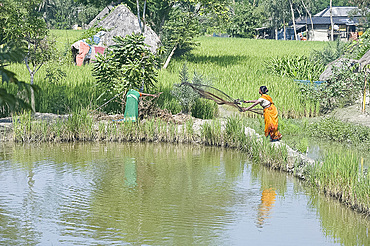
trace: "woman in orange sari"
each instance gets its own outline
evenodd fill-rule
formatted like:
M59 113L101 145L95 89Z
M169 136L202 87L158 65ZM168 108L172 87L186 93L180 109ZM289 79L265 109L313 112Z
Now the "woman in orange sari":
M259 90L260 95L262 96L260 98L256 100L244 101L244 103L253 103L252 105L246 108L244 108L244 111L247 111L259 104L262 106L263 110L264 119L265 125L265 135L266 137L270 136L270 140L273 142L275 141L279 141L282 137L282 136L278 130L278 113L277 109L274 104L271 97L267 94L268 90L266 86L261 86Z

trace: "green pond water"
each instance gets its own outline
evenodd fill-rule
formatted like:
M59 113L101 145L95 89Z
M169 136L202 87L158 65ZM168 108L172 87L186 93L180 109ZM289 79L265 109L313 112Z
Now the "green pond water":
M79 144L35 145L1 145L0 152L0 245L370 245L369 231L370 219L356 213L333 200L322 196L297 179L285 173L270 170L249 160L247 155L234 150L201 146L158 144L83 143Z

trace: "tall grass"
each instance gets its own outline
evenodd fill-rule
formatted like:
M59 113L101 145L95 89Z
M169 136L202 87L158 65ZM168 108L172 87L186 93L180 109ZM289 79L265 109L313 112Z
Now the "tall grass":
M336 153L334 152L327 155L322 163L316 163L316 165L309 174L310 181L325 193L337 198L343 202L356 209L362 211L368 211L370 208L370 175L366 172L364 173L359 167L359 158L354 154L350 152L340 152Z

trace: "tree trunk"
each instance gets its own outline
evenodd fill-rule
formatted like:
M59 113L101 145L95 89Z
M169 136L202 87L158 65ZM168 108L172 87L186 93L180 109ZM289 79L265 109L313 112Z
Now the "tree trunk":
M170 61L177 47L177 43L172 50L165 63L163 67L163 69L166 69L169 64Z
M286 40L286 24L284 19L284 40Z
M314 38L314 27L312 19L312 16L310 12L304 3L304 1L302 0L303 7L304 7L309 16L311 23L312 38L311 36L310 38L312 41Z
M143 33L142 30L143 29L142 26L140 15L140 9L139 0L136 0L137 6L137 15L140 31L141 29L141 33Z
M147 0L144 1L143 14L143 21L142 28L141 32L144 33L145 31L146 21L144 20L146 20L145 16L146 8Z
M334 26L332 14L332 0L330 0L330 13L331 29L331 41L335 40L334 39Z
M25 63L28 70L30 74L30 84L33 85L34 83L34 76L35 72L31 70L31 69L28 63L28 56L26 56L25 59ZM35 100L34 91L32 87L32 85L30 89L31 94L30 97L30 101L31 107L33 112L35 112Z
M278 29L276 25L275 30L275 40L278 40Z
M295 40L298 40L297 35L295 21L294 16L294 12L293 8L292 1L289 1L290 5L291 12L292 16L292 19L294 31Z
M37 112L35 110L35 97L33 87L31 86L30 90L31 94L30 97L30 101L31 107L33 112ZM31 85L33 85L34 79L34 75L32 72L30 76L31 81Z

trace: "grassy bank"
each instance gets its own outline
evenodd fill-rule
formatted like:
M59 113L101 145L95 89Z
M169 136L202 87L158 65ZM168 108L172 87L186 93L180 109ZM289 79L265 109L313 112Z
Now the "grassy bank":
M253 161L260 163L274 169L297 173L299 163L292 162L285 145L276 145L272 144L264 138L260 139L253 135L245 135L245 127L251 127L249 120L237 117L229 118L223 122L219 120L205 121L197 128L192 118L181 126L158 119L151 119L136 123L121 123L109 121L96 122L87 110L80 110L64 120L58 119L53 122L47 121L33 121L31 115L27 113L13 117L13 129L12 133L14 141L23 143L38 142L99 141L127 142L132 141L166 142L171 143L193 143L224 147L235 148L247 153ZM330 153L321 161L312 166L303 167L304 178L320 191L339 200L354 209L364 213L370 214L370 175L359 166L359 158L350 151L336 153Z
M197 72L210 80L215 87L225 92L234 98L249 100L258 98L258 88L262 85L266 85L269 89L272 97L283 117L297 117L318 115L318 104L301 97L298 86L293 80L280 77L273 74L266 68L265 63L268 59L290 55L308 55L312 49L319 49L325 46L323 42L301 42L228 38L201 37L197 39L199 46L185 56L173 58L168 68L159 71L157 89L164 92L158 102L161 108L170 109L175 115L182 109L171 93L173 85L180 82L179 73L182 67L186 62L190 74ZM44 65L35 75L35 84L41 88L40 94L36 96L36 111L40 112L63 113L74 111L81 107L96 107L102 105L105 101L97 99L101 92L96 90L95 79L92 75L93 64L78 67L73 65L68 57L70 46L82 33L81 31L65 30L52 30L51 34L56 38L57 51L55 55L55 61ZM12 64L9 69L17 74L19 79L28 82L29 74L24 64ZM102 109L108 113L118 112L119 106L110 103Z

